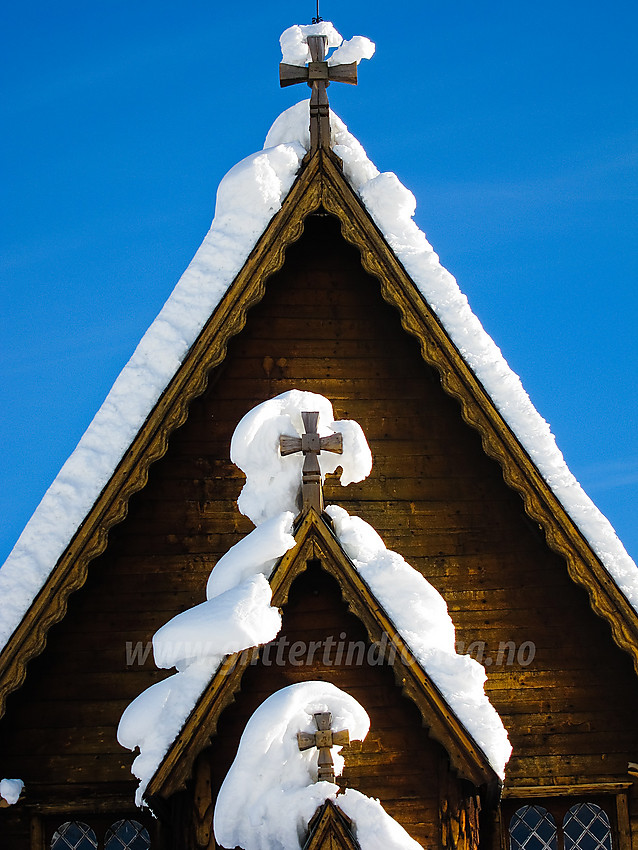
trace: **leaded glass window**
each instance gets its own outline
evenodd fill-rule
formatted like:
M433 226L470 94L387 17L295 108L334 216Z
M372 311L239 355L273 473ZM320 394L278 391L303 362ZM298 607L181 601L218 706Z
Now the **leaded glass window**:
M611 827L608 816L604 810L594 803L581 803L571 807L566 814L563 823L564 840L565 850L612 850Z
M61 825L55 832L51 841L51 850L96 850L98 845L96 835L91 827L80 821L70 821Z
M527 805L518 809L511 818L510 825L510 850L557 850L557 834L556 825L553 817L543 806Z
M106 832L105 845L105 850L148 850L151 844L149 834L145 827L135 820L127 820L116 821Z

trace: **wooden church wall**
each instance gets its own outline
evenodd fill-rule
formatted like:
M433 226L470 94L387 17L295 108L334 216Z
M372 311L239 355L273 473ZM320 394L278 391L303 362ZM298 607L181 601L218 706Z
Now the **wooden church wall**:
M563 561L547 549L541 534L525 516L520 498L504 485L499 466L484 456L478 435L461 421L458 404L443 394L435 371L422 362L417 343L400 329L397 313L382 301L377 282L362 271L357 253L340 239L331 218L312 217L301 240L289 249L286 264L270 281L263 301L249 312L247 328L231 342L226 362L212 373L208 391L192 403L188 421L172 436L166 457L152 466L147 487L131 499L128 518L111 532L108 549L91 566L87 585L71 598L67 618L52 629L45 653L29 665L26 686L9 698L0 733L4 772L24 778L32 805L46 799L50 807L94 804L120 806L133 798L134 782L128 773L133 756L118 746L115 734L121 711L136 694L166 674L154 670L151 654L144 663L127 664L127 647L143 649L155 630L175 614L202 601L210 567L252 527L234 505L243 480L228 458L230 437L237 422L256 403L292 387L320 392L332 400L337 418L354 418L362 424L375 457L371 478L345 489L328 482L326 498L363 517L443 593L466 651L474 641L486 641L485 657L490 659L488 690L509 731L515 751L508 769L508 787L619 780L638 752L634 721L638 690L629 659L612 642L608 627L590 611L584 592L570 583ZM514 664L495 663L501 643L514 642ZM526 667L517 652L529 640L535 645L534 659Z
M353 649L348 658L347 647L356 644L367 645L366 633L360 622L348 612L336 581L313 563L293 584L283 615L282 630L265 658L247 669L235 701L222 713L213 745L201 756L209 762L213 801L235 756L241 735L248 720L265 699L276 691L295 682L313 680L329 681L352 695L367 709L371 720L370 731L364 743L354 742L343 750L347 766L339 783L344 787L354 787L369 796L380 798L387 810L425 847L439 847L439 785L441 773L446 774L447 757L441 746L426 736L419 711L412 702L402 696L391 669L386 665L375 663L377 654ZM314 640L322 647L313 653L308 664L291 664L287 647L298 642L307 647ZM334 645L325 643L329 637L334 637ZM276 664L278 650L282 664ZM344 651L337 651L340 640Z

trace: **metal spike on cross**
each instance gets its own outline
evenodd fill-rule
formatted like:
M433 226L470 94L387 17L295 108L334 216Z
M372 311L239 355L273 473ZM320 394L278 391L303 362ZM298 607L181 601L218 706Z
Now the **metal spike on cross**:
M302 493L303 511L305 514L310 507L314 508L320 515L323 511L323 497L320 466L318 456L323 450L339 454L343 453L343 438L341 433L334 433L323 437L319 436L317 429L319 415L317 411L305 411L301 413L305 433L300 437L293 437L285 435L280 436L280 452L283 457L294 453L303 452L304 460L302 471Z
M319 750L318 761L318 781L326 781L334 783L335 779L334 766L331 749L334 746L345 746L349 744L349 730L334 731L330 728L332 723L332 712L318 712L313 715L318 732L313 733L297 732L298 747L302 751L315 747Z
M299 83L307 82L312 90L310 102L310 153L314 154L320 147L330 149L330 127L327 88L332 81L357 85L357 62L329 66L326 60L327 46L327 35L308 35L307 42L312 60L305 66L290 65L285 63L280 63L280 86L284 87Z

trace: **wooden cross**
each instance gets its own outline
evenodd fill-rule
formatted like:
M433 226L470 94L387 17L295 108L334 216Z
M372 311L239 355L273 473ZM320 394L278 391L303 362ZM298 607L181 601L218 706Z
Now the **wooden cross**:
M319 413L305 411L301 413L305 433L300 437L280 436L280 450L282 457L299 452L303 452L304 460L302 472L302 497L304 513L312 506L320 515L323 511L323 497L321 481L321 472L318 457L321 451L328 451L339 454L343 453L343 441L342 434L336 433L321 438L317 431Z
M306 82L312 89L310 104L310 127L311 155L321 147L329 149L330 141L329 105L326 90L331 81L340 82L357 85L357 62L329 66L326 60L327 35L315 35L306 37L312 60L306 66L298 66L280 63L280 86L284 87L299 83Z
M313 714L318 731L315 733L297 732L299 750L303 751L313 747L319 748L318 765L318 781L335 782L334 765L331 750L334 745L343 746L349 744L349 730L331 731L332 716L330 712L321 712Z

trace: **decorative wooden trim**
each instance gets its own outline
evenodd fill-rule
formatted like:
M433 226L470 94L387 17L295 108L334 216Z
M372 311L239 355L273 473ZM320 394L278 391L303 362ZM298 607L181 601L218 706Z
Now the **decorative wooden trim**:
M383 298L398 310L403 328L418 340L424 360L438 370L444 391L460 402L463 419L480 433L485 452L500 463L506 483L522 496L526 513L543 528L549 546L566 560L570 577L588 592L592 609L609 623L615 643L630 654L638 674L638 617L501 416L490 397L449 338L442 325L415 286L343 176L340 161L332 152L321 150L307 160L281 208L266 229L113 474L0 656L0 714L8 694L24 682L27 662L44 650L48 629L65 615L69 595L85 584L89 562L105 550L109 530L126 516L129 497L146 485L150 464L165 455L170 434L187 420L189 403L206 389L209 371L223 361L229 340L244 328L248 309L262 298L267 278L282 267L287 247L300 237L307 216L321 207L338 217L344 238L360 250L363 267L379 281Z
M500 789L500 781L485 756L456 716L436 686L412 654L379 602L359 574L322 518L311 508L303 519L295 534L297 545L282 557L270 578L273 606L285 607L293 581L307 569L308 562L319 561L324 569L338 581L343 598L349 609L362 623L371 643L379 643L386 634L397 650L389 660L401 691L418 707L429 735L438 741L445 749L455 770L478 788ZM183 787L192 773L194 761L215 733L221 712L232 702L241 685L241 678L252 657L252 649L229 656L199 700L148 786L146 796L152 806L154 797L167 798Z
M491 398L463 358L438 319L390 248L358 198L342 175L337 158L332 154L324 159L322 174L322 202L325 209L339 218L343 237L360 250L364 269L379 280L383 299L398 310L403 328L418 340L424 360L437 369L444 390L460 403L463 420L479 432L485 452L500 463L506 483L521 495L526 513L543 528L549 546L565 559L570 577L587 591L592 609L609 623L615 642L632 657L634 668L638 674L638 615L628 601L536 467L495 406Z
M591 783L543 786L506 786L503 790L503 799L513 799L549 797L611 795L626 794L627 790L632 787L633 782L607 782L605 783Z
M360 846L352 833L352 823L336 804L328 799L314 815L309 824L309 835L303 846L303 850L360 850Z
M103 490L0 655L0 717L3 713L7 695L22 685L26 674L26 663L44 650L48 629L65 616L69 595L85 584L89 562L105 550L110 529L126 517L130 497L146 485L150 465L165 455L170 434L186 421L190 402L206 390L209 371L224 360L230 339L244 328L249 308L263 297L266 279L282 267L287 247L301 237L305 218L319 207L321 183L318 177L322 157L316 156L304 169L291 189L281 210L273 218L242 268L204 327L172 380L160 398Z

